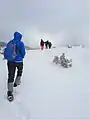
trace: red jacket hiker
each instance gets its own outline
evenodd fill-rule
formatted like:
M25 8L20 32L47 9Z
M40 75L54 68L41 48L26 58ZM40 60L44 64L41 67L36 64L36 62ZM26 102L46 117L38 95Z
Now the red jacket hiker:
M41 39L40 46L42 51L44 48L44 41Z

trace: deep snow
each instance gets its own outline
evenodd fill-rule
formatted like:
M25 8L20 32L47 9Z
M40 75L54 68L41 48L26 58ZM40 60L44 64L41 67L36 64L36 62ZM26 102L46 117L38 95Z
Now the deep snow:
M77 47L73 48L66 48L62 47L60 48L54 48L50 50L42 50L44 51L39 50L35 50L27 51L27 53L26 57L24 61L24 70L22 78L22 82L20 86L18 86L18 88L14 90L15 100L11 103L8 102L6 98L7 73L6 62L7 61L3 60L3 55L0 55L0 74L1 78L0 83L0 120L90 120L90 101L89 103L90 97L90 87L89 89L90 83L89 71L90 61L90 55L89 48L81 48ZM73 59L72 60L72 68L68 68L66 69L52 63L52 61L55 55L61 56L59 55L63 52L65 52L68 57Z

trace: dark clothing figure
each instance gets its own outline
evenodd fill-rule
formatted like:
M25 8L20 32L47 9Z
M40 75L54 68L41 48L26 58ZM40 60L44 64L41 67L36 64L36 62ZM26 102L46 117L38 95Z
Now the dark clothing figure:
M45 43L46 50L47 49L49 48L50 50L52 46L52 43L47 40Z
M50 42L47 44L49 45L49 49L51 49L52 45L52 43Z
M48 48L49 43L48 39L45 43L45 46L47 50Z

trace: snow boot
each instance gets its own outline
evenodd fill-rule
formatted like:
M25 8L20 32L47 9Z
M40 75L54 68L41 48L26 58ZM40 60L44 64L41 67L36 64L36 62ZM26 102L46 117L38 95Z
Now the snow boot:
M16 86L20 85L21 81L20 82L21 76L17 76L14 84L14 87L18 87Z
M7 98L10 102L13 101L14 98L12 92L13 94L13 83L12 82L7 84L8 87Z
M7 99L10 101L8 102L12 102L14 99L14 97L11 91L8 91L7 94Z

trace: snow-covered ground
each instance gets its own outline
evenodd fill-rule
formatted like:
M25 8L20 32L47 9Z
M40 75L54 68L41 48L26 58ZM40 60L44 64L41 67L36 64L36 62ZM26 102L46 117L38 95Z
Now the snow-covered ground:
M89 89L90 83L89 81L90 79L89 69L90 65L90 49L88 48L79 48L79 47L67 49L69 48L54 48L50 50L43 50L45 51L37 50L27 51L27 53L26 57L24 61L24 70L22 80L22 82L20 86L14 90L15 98L15 100L11 103L8 102L6 98L7 73L6 62L3 58L1 54L0 57L0 78L1 76L0 83L0 120L90 120L90 104L89 99L90 101L90 87ZM66 69L52 63L52 61L55 55L61 56L59 55L63 52L65 52L68 57L73 59L72 60L72 68L68 68Z

